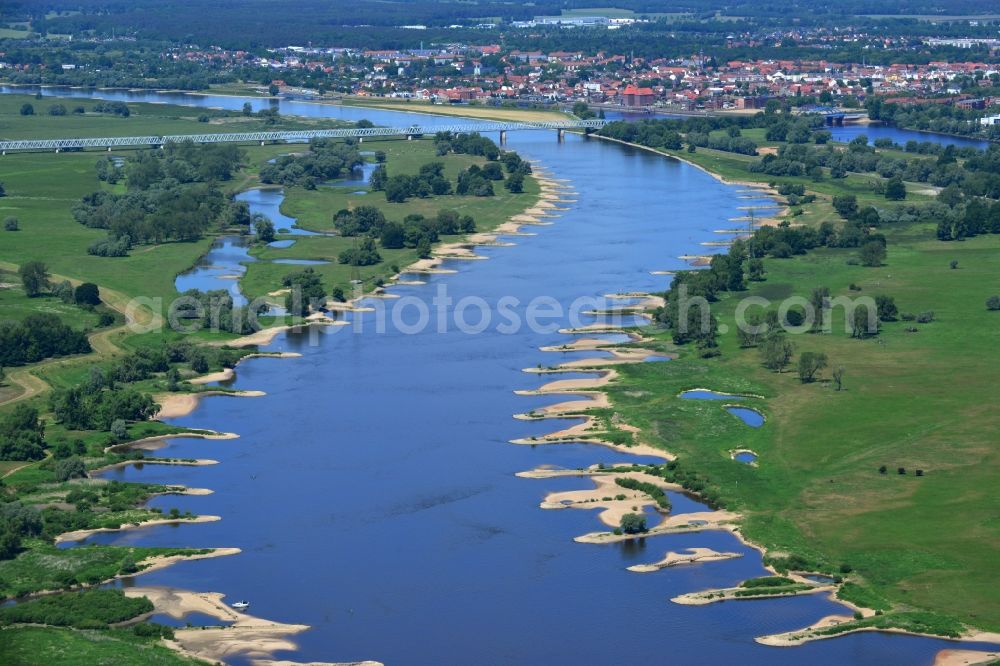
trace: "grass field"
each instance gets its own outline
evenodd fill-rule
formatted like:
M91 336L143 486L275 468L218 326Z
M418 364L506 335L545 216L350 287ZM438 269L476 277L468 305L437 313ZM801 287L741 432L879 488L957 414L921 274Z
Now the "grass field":
M623 380L609 389L616 411L643 431L643 439L679 454L682 465L708 476L712 490L727 506L747 513L743 533L776 553L797 553L836 573L842 565L858 574L866 596L891 600L896 610L918 608L947 613L973 626L1000 630L1000 602L994 592L995 564L1000 556L1000 497L990 490L1000 484L1000 457L995 434L1000 428L1000 365L987 361L1000 343L1000 313L987 311L984 300L1000 291L1000 237L993 234L955 243L937 242L932 227L880 227L889 239L889 257L881 268L848 264L856 250L823 248L788 260L766 259L767 279L744 292L723 294L712 310L729 333L720 336L721 358L704 360L685 348L671 363L626 365L620 369ZM814 287L829 286L832 296L893 296L901 313L935 312L932 323L888 322L877 339L851 340L837 311L832 334L790 335L797 352L816 351L828 354L831 368L845 368L844 391L833 390L828 368L818 383L802 384L793 369L777 375L763 368L757 350L738 348L734 310L744 296L761 296L777 303L790 296L808 297ZM678 399L679 392L696 387L761 396L738 401L764 413L768 420L761 429L750 429L716 402ZM730 178L748 180L758 176L739 169L743 159L702 149L682 157ZM860 203L886 203L863 194L851 179L803 184L822 198L841 192L858 193ZM814 223L833 214L822 199L793 221ZM759 468L732 462L728 451L743 447L759 453Z
M42 663L54 666L77 666L83 664L111 664L126 666L174 666L200 664L204 662L185 657L149 639L140 639L127 630L107 631L97 631L29 626L18 626L0 629L0 661L8 666L25 666Z
M451 116L457 116L478 119L509 121L552 121L565 120L569 117L562 112L554 110L526 109L507 107L494 107L471 105L449 105L390 98L377 98L351 97L344 100L343 104L347 106L369 107L390 110Z
M884 207L886 203L884 196L874 193L870 185L871 181L882 180L877 174L849 173L845 179L830 179L828 169L824 169L825 179L816 183L807 177L777 177L748 171L748 166L760 158L704 148L698 148L696 152L662 150L656 151L680 158L732 182L751 182L766 184L772 181L800 184L818 197L817 202L806 206L794 207L790 211L795 217L790 219L795 223L816 226L826 221L839 223L841 219L831 205L832 196L840 194L852 194L856 196L860 207L869 206ZM931 200L934 196L923 193L931 187L924 183L907 183L907 201L917 203ZM894 157L903 156L913 159L910 155L896 151L889 151ZM757 145L775 147L780 143L763 141ZM757 130L748 130L743 134L757 141L753 133Z
M241 112L175 105L128 102L130 115L126 117L93 111L98 100L75 98L44 97L38 100L34 95L7 94L0 96L0 137L10 140L79 137L155 136L293 129L316 127L329 128L345 124L328 118L308 118L296 116L282 116L276 125L267 124L256 116L244 116ZM50 115L49 108L61 104L67 111L66 115L56 116ZM34 115L20 115L23 104L31 104ZM85 113L72 113L77 107L83 107Z
M412 198L403 203L388 203L383 192L368 192L368 188L321 187L311 191L298 187L286 188L286 197L281 208L283 214L296 219L299 226L316 231L333 231L332 218L337 211L364 205L378 207L390 220L401 221L407 214L420 214L432 218L442 209L454 209L475 219L478 231L489 231L535 202L539 189L536 181L528 177L522 194L510 194L499 182L494 184L496 197L480 197L451 195L430 197L426 199ZM350 294L351 267L337 263L337 256L344 250L352 247L355 239L340 237L311 237L295 236L296 242L291 248L255 248L252 255L263 260L286 258L327 260L333 263L313 267L324 279L327 289L337 285ZM436 156L433 140L414 141L384 141L363 144L365 148L383 150L387 155L388 174L417 174L421 165L436 161L444 163L444 176L454 184L460 170L472 165L485 163L484 158L452 154L442 157ZM248 265L248 272L240 284L248 296L257 297L281 288L281 278L301 267L259 261ZM359 274L369 289L376 278L388 278L396 272L391 266L404 267L420 258L414 249L387 250L380 247L382 263L359 268ZM441 239L445 241L459 240L458 236ZM354 194L359 191L367 191L364 195Z
M3 320L19 321L31 314L37 313L54 314L64 323L78 329L87 329L96 326L99 316L95 311L83 309L73 304L65 303L55 296L42 296L31 299L25 295L17 274L0 270L0 284L11 285L0 288L0 310Z

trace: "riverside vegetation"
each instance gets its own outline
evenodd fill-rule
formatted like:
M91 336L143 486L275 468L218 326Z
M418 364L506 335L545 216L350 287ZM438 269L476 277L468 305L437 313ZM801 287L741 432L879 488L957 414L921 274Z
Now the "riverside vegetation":
M294 324L330 299L343 301L356 275L367 291L379 287L406 265L430 254L436 242L492 229L536 200L539 189L526 162L482 137L442 135L419 141L372 141L377 150L362 154L359 144L316 141L292 154L286 145L248 147L168 145L162 151L76 152L7 155L1 180L6 220L0 241L0 545L0 598L20 598L53 590L61 593L17 604L0 614L5 657L59 660L66 653L85 661L176 664L192 661L158 644L171 630L142 620L150 602L90 587L116 577L133 575L164 559L210 556L213 550L92 545L58 548L57 537L70 532L137 526L149 521L181 522L197 516L145 506L152 496L187 492L181 487L89 479L92 470L138 460L161 461L128 444L141 439L173 435L216 436L212 432L184 430L155 420L158 396L206 390L188 379L233 367L254 348L228 348L224 344L249 331L246 314L228 292L187 292L203 306L178 312L196 332L184 335L164 329L134 335L124 328L126 304L134 297L160 298L165 305L178 296L173 278L193 265L220 233L250 237L255 261L241 286L251 298L298 284L312 298L287 320ZM227 131L231 127L309 127L312 121L261 114L209 112L165 105L123 104L108 112L105 103L5 95L0 100L0 116L8 136L183 134L195 131ZM283 185L286 208L304 228L328 233L296 237L294 248L269 248L267 241L291 237L267 219L253 216L233 195L252 186ZM368 160L379 163L374 181L351 189L336 187L336 180ZM322 259L330 263L298 272L269 260L286 256ZM167 311L144 307L129 315L139 325L158 321ZM62 104L75 110L69 115L43 113L45 106ZM39 108L38 115L20 115L23 103ZM261 325L277 324L274 317L261 316Z
M608 431L600 437L628 445L640 441L670 450L678 460L647 469L697 492L715 505L744 513L741 534L766 549L766 561L779 571L817 571L845 578L837 596L878 614L821 632L831 634L866 627L894 628L950 636L976 629L1000 630L1000 610L992 584L1000 539L996 522L998 453L994 441L1000 418L991 407L1000 397L1000 368L989 362L997 345L996 277L1000 272L1000 146L981 151L913 145L832 144L816 121L782 114L760 114L752 118L610 124L601 133L682 158L728 180L760 184L787 206L786 216L771 220L711 260L706 270L679 272L645 336L679 356L668 364L629 364L618 367L619 379L606 387L617 416L642 430L640 435L617 428L610 409L593 410ZM740 401L767 416L764 427L751 430L715 402L678 399L679 393L699 386L746 397ZM770 306L749 308L749 323L771 325L750 333L736 326L736 306L748 295L768 299ZM681 287L711 303L709 324L702 330L698 305L683 316L679 306ZM844 308L829 309L833 298L870 296L874 307L849 320ZM806 303L828 311L832 326L828 333L804 320ZM763 158L728 149L726 141L741 136L768 150ZM729 451L748 449L759 455L757 467L733 463ZM778 305L792 296L800 298L779 314ZM799 335L774 328L782 322Z

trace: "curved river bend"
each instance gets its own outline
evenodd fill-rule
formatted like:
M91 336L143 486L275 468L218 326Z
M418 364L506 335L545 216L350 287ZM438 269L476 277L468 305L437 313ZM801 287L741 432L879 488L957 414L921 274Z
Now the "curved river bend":
M592 511L540 511L537 506L547 492L589 487L587 479L527 480L513 474L545 464L570 468L637 459L587 445L514 446L508 440L551 432L559 423L513 420L511 415L566 399L560 396L523 397L512 391L541 385L547 378L521 372L522 368L558 362L558 356L538 348L569 341L555 331L567 323L557 319L549 331L402 334L373 332L374 313L357 313L368 332L356 335L347 325L312 333L280 335L268 349L302 352L302 359L255 359L239 366L236 387L267 391L260 399L209 398L179 424L240 433L236 440L173 439L161 455L216 458L221 464L207 467L147 466L116 471L112 477L213 488L215 495L155 498L153 505L222 516L219 522L96 535L92 543L240 547L241 555L181 564L136 578L137 585L164 585L252 599L254 615L291 623L307 623L314 628L296 638L301 649L278 656L304 662L376 659L391 664L573 664L630 662L815 664L929 664L937 651L955 643L894 635L858 634L787 649L754 644L754 636L797 629L845 608L818 596L686 607L669 603L670 597L765 574L759 555L725 532L662 536L636 543L598 546L573 543L572 537L601 528ZM649 271L683 268L679 255L706 253L700 242L714 240L745 205L761 204L682 163L607 142L570 135L561 145L550 132L511 133L510 146L571 183L578 199L549 226L527 227L536 236L512 238L517 247L479 249L490 261L448 263L456 274L428 276L426 285L393 287L393 293L428 301L442 284L454 299L551 296L562 303L612 292L662 290L668 280ZM281 112L392 124L436 123L426 116L281 101ZM624 569L691 546L743 552L740 559L637 575ZM243 98L98 91L100 98L242 108ZM675 513L702 510L696 502L674 495ZM256 108L269 102L250 98Z

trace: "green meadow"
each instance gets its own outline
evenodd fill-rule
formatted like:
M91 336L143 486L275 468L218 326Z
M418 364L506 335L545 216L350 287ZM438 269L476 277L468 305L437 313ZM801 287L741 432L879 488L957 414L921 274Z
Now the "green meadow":
M389 203L383 192L371 192L370 188L320 187L310 191L300 187L285 187L286 197L281 206L281 213L296 219L297 225L310 231L333 232L333 217L337 211L362 206L374 206L383 212L387 219L400 222L409 214L418 214L433 219L441 209L452 209L474 218L478 232L490 231L533 204L539 192L537 181L530 177L525 180L524 193L510 194L499 182L494 185L496 197L484 197L448 195L409 199L402 203ZM340 287L349 295L352 266L337 263L338 254L354 245L355 239L337 236L305 237L278 234L282 238L295 238L295 244L288 248L255 247L251 254L262 261L249 264L247 274L240 285L249 297L258 297L281 288L281 278L302 268L297 266L269 263L272 259L314 259L330 261L330 264L313 266L328 287ZM386 153L386 165L389 175L418 173L422 165L436 161L444 164L444 176L453 183L461 170L474 164L481 165L487 161L481 157L451 154L442 157L436 156L433 140L425 139L413 141L383 141L362 143L361 150L380 150ZM383 261L375 265L359 267L358 274L368 290L379 278L387 279L420 257L415 249L378 249ZM460 236L444 236L442 242L460 241Z
M15 626L0 630L0 640L3 644L0 655L8 666L24 666L30 664L44 663L54 666L74 666L82 664L114 664L118 666L179 666L205 663L199 660L185 657L161 644L157 640L137 637L129 630L100 631L32 626Z
M706 491L724 506L745 513L742 532L777 558L797 554L817 569L845 575L856 584L846 594L870 607L943 612L973 627L1000 630L1000 603L995 592L996 561L1000 561L1000 497L996 492L1000 459L996 435L1000 428L1000 365L994 361L1000 341L1000 312L986 310L985 299L1000 292L1000 236L986 235L959 242L938 242L930 225L879 227L888 239L888 259L877 269L857 264L857 250L821 248L789 259L765 259L766 279L741 292L724 292L712 308L720 323L720 357L702 360L693 349L672 347L669 332L648 328L663 349L673 349L680 357L668 363L620 366L621 380L608 388L614 407L600 415L609 429L613 411L643 430L640 439L678 454L681 467L706 478ZM889 321L878 336L862 340L849 336L842 309L834 309L832 333L788 335L796 350L791 366L780 374L763 368L758 350L740 348L736 333L735 307L748 295L770 299L772 310L791 295L808 299L815 287L829 287L832 298L893 296L900 313L934 312L932 322ZM877 203L869 191L864 197L848 177L845 182L796 179L820 197L791 222L811 224L827 218L830 194L859 193L859 204ZM702 149L683 157L734 180L762 180L768 178L739 169L740 158ZM815 383L801 383L795 368L801 352L825 352L830 362ZM727 401L684 400L678 394L693 387L754 396ZM754 430L724 409L726 403L749 406L766 415L765 426ZM732 461L730 451L746 448L760 455L758 468ZM843 367L843 390L836 390L830 372ZM610 432L616 441L628 441L627 432Z

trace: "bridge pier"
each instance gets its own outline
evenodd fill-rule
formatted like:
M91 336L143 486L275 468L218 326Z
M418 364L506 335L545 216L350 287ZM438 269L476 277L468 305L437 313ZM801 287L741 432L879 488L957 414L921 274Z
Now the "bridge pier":
M506 145L507 141L507 134L506 130L500 130L499 135L499 141L500 145Z
M563 142L565 137L565 130L563 129L558 129L557 132L557 142Z

